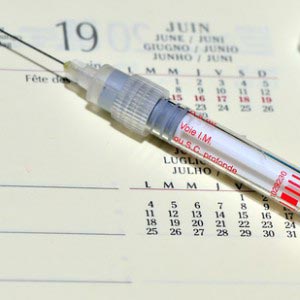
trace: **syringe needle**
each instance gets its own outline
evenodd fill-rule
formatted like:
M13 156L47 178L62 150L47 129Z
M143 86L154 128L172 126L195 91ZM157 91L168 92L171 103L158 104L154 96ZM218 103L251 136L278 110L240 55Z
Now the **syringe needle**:
M64 65L64 62L53 56L30 44L18 38L18 37L11 34L1 29L0 28L0 32L1 32L12 38L25 45L46 56L55 61L63 65Z

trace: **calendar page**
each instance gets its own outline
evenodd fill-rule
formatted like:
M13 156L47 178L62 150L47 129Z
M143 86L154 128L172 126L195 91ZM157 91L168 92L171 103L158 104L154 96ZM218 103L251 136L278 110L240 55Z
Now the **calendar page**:
M0 294L2 299L186 299L299 299L298 263L300 243L300 220L297 215L217 171L203 161L196 159L152 136L143 139L129 132L112 120L109 114L89 104L64 84L62 66L1 33L0 62L1 93L0 98L1 141L0 156ZM71 1L28 1L9 1L2 10L0 27L63 61L78 59L97 68L107 63L127 73L142 75L168 89L172 100L186 106L234 131L296 165L300 165L299 119L300 103L299 1L208 1L124 1L88 0L82 3Z

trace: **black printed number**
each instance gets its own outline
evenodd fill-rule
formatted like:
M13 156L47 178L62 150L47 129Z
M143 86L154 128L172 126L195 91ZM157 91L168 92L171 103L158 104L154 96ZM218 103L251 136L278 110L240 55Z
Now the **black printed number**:
M89 45L84 47L86 48L81 48L81 50L85 52L89 52L95 49L98 43L98 34L96 29L94 25L88 22L82 22L77 25L75 30L77 36L80 40L84 41L85 45ZM56 24L56 27L61 27L62 29L64 44L64 48L66 51L70 51L70 35L68 27L69 27L66 21Z

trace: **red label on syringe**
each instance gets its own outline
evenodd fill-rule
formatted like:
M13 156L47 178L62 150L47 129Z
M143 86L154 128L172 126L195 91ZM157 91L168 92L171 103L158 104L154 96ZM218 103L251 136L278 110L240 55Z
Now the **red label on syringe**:
M282 199L281 204L288 206L289 208L294 207L298 207L298 206L300 199L300 176L299 176L295 174L288 175L288 173L285 179L285 184L278 190L280 198ZM289 203L288 204L288 205L285 204Z
M285 163L248 141L239 136L237 136L213 123L203 119L190 112L183 118L178 126L172 141L174 145L184 150L214 166L226 173L245 183L251 188L262 191L264 195L272 197L282 204L292 209L296 209L300 200L300 174L296 172Z
M215 127L215 122L204 120L199 115L195 115L195 113L191 113L186 115L180 123L175 134L173 138L173 142L178 145L193 153L202 158L213 164L234 174L238 173L237 172L237 168L224 156L219 155L215 150L214 145L218 146L217 138L217 134L220 130Z

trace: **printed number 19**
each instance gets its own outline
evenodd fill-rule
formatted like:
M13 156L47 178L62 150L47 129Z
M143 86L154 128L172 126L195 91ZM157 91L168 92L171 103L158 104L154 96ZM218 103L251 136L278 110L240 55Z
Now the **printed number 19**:
M76 33L78 37L82 40L87 41L91 41L91 45L90 48L86 49L80 49L85 52L89 52L95 49L98 43L98 34L96 29L95 26L88 22L80 22L76 27ZM69 34L67 26L67 22L62 22L57 24L56 23L56 27L62 27L63 32L64 46L65 50L70 51Z

